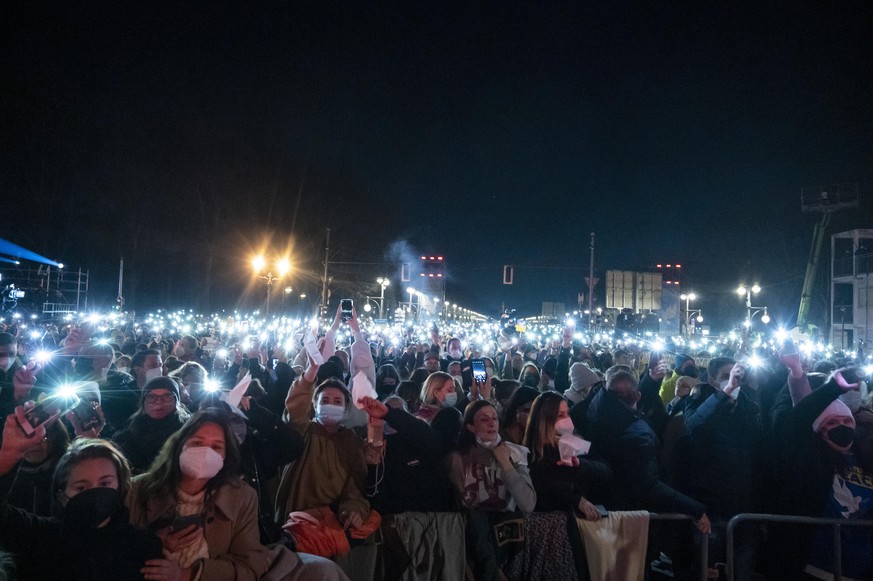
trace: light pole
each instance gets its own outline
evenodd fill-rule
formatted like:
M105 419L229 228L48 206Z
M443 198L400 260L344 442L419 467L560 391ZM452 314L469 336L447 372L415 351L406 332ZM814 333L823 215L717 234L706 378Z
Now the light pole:
M745 294L745 304L747 312L746 322L745 324L747 328L751 329L752 311L752 307L751 298L753 293L757 294L761 291L761 287L756 283L750 287L742 283L736 290L736 293L742 298Z
M690 335L689 329L690 315L689 316L690 308L690 302L696 300L697 297L695 293L683 293L680 295L680 299L685 301L684 315L682 320L683 320L685 335L688 336Z
M699 323L703 323L702 309L690 309L690 302L698 298L695 293L684 293L680 295L680 299L685 301L684 315L682 319L684 325L686 338L692 336L691 327L692 318Z
M378 277L376 282L380 285L379 310L379 316L381 320L383 317L384 304L385 294L385 290L390 284L390 280L386 277Z
M290 271L291 266L288 258L281 258L276 261L275 268L278 274L274 275L272 269L267 269L267 274L261 274L266 266L266 260L261 254L252 259L252 266L256 276L261 279L266 281L267 285L267 290L265 310L265 319L269 319L269 314L272 284L276 281L280 279Z

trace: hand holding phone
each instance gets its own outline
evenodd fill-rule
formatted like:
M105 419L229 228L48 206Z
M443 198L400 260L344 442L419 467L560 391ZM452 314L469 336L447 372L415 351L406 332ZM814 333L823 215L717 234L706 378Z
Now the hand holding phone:
M9 466L10 469L22 458L24 454L40 443L45 436L45 428L39 425L30 436L24 434L20 423L25 421L24 416L27 405L33 406L33 402L27 402L26 406L20 406L16 407L13 414L7 417L4 425L2 439L2 445L3 455L12 461L12 466Z
M48 397L32 406L25 407L21 416L16 413L16 418L21 429L25 435L30 436L34 435L37 429L41 427L45 428L49 426L63 415L72 410L79 402L79 398L75 394L71 395L56 395Z
M471 359L472 373L474 382L478 385L484 385L487 379L487 373L484 360L482 359Z
M340 304L341 318L342 323L347 323L353 316L353 303L352 299L342 299Z

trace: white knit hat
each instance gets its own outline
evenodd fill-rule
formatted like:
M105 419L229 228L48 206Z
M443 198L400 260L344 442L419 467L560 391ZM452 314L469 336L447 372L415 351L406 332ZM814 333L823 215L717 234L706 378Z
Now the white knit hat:
M830 419L836 417L849 417L854 425L854 418L850 409L848 406L838 399L836 399L830 403L814 421L812 425L813 431L817 433L825 422Z
M569 372L571 384L571 389L578 392L585 391L592 386L601 380L586 364L580 362L576 362L571 365Z

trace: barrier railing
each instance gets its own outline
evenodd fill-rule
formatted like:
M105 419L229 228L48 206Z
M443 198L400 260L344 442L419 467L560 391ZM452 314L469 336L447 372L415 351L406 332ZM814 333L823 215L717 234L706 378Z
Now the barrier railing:
M834 558L833 567L834 581L842 580L842 555L841 528L845 526L868 526L873 527L873 520L853 520L830 518L819 518L798 516L748 513L735 515L728 523L726 532L727 572L728 581L734 581L735 577L734 548L734 529L740 524L748 521L828 526L833 527Z
M709 536L701 534L697 536L700 540L698 559L699 559L698 565L699 577L700 581L706 581L708 572L709 546ZM693 528L696 519L689 515L677 513L655 513L649 512L650 520L669 521L678 521L683 520L690 521Z

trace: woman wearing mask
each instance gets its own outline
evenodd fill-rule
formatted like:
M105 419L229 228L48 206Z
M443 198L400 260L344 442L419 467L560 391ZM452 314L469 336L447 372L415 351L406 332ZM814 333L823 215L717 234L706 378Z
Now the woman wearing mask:
M447 373L443 372L433 372L425 381L421 390L421 404L414 414L416 416L428 422L430 422L437 413L443 407L455 407L458 402L458 394L456 390L456 383L453 377Z
M171 435L181 428L188 418L188 414L180 403L180 390L175 380L170 377L159 377L148 381L142 391L139 408L131 418L128 427L114 434L112 439L121 449L130 463L133 472L138 474L146 471L157 456L164 444Z
M136 527L154 529L162 540L165 558L146 568L146 579L253 580L264 574L269 566L266 550L260 543L257 513L258 502L256 491L239 478L240 457L226 411L208 408L192 416L186 424L168 440L148 472L133 480L129 504L131 521Z
M461 498L462 503L470 512L467 536L468 559L472 563L476 579L496 579L498 566L496 549L491 540L492 524L503 514L519 510L525 513L533 511L537 502L537 496L527 469L528 450L522 446L503 441L499 434L499 424L496 407L490 402L481 400L471 403L466 409L457 451L450 455L451 480Z
M367 473L363 452L364 441L352 431L340 425L350 409L351 395L343 382L334 376L324 376L325 372L319 373L319 367L310 358L310 367L293 384L286 400L287 419L303 438L303 451L299 458L285 469L279 487L276 505L276 521L283 524L291 512L333 505L337 508L337 518L344 526L354 529L363 524L369 514L370 506L363 494Z
M523 365L518 380L523 386L525 386L537 389L540 383L540 373L535 363L528 362Z
M144 569L154 565L161 557L160 540L150 532L136 530L129 524L124 499L130 486L130 473L126 460L114 446L102 440L85 438L75 441L57 463L52 484L55 518L39 517L25 510L13 507L7 503L6 492L15 474L16 465L47 435L42 425L28 438L18 425L25 420L25 407L17 407L14 414L6 418L0 455L0 545L16 554L18 578L32 580L64 579L88 581L142 580Z
M401 381L400 375L394 365L386 363L380 367L376 376L376 390L380 400L384 401L388 397L394 394L395 390Z
M531 451L531 477L537 493L537 511L578 510L587 520L599 520L599 514L589 498L595 498L599 489L611 479L611 470L605 462L591 453L589 443L573 435L574 428L566 399L554 392L545 392L537 397L532 406L524 441L525 446Z

